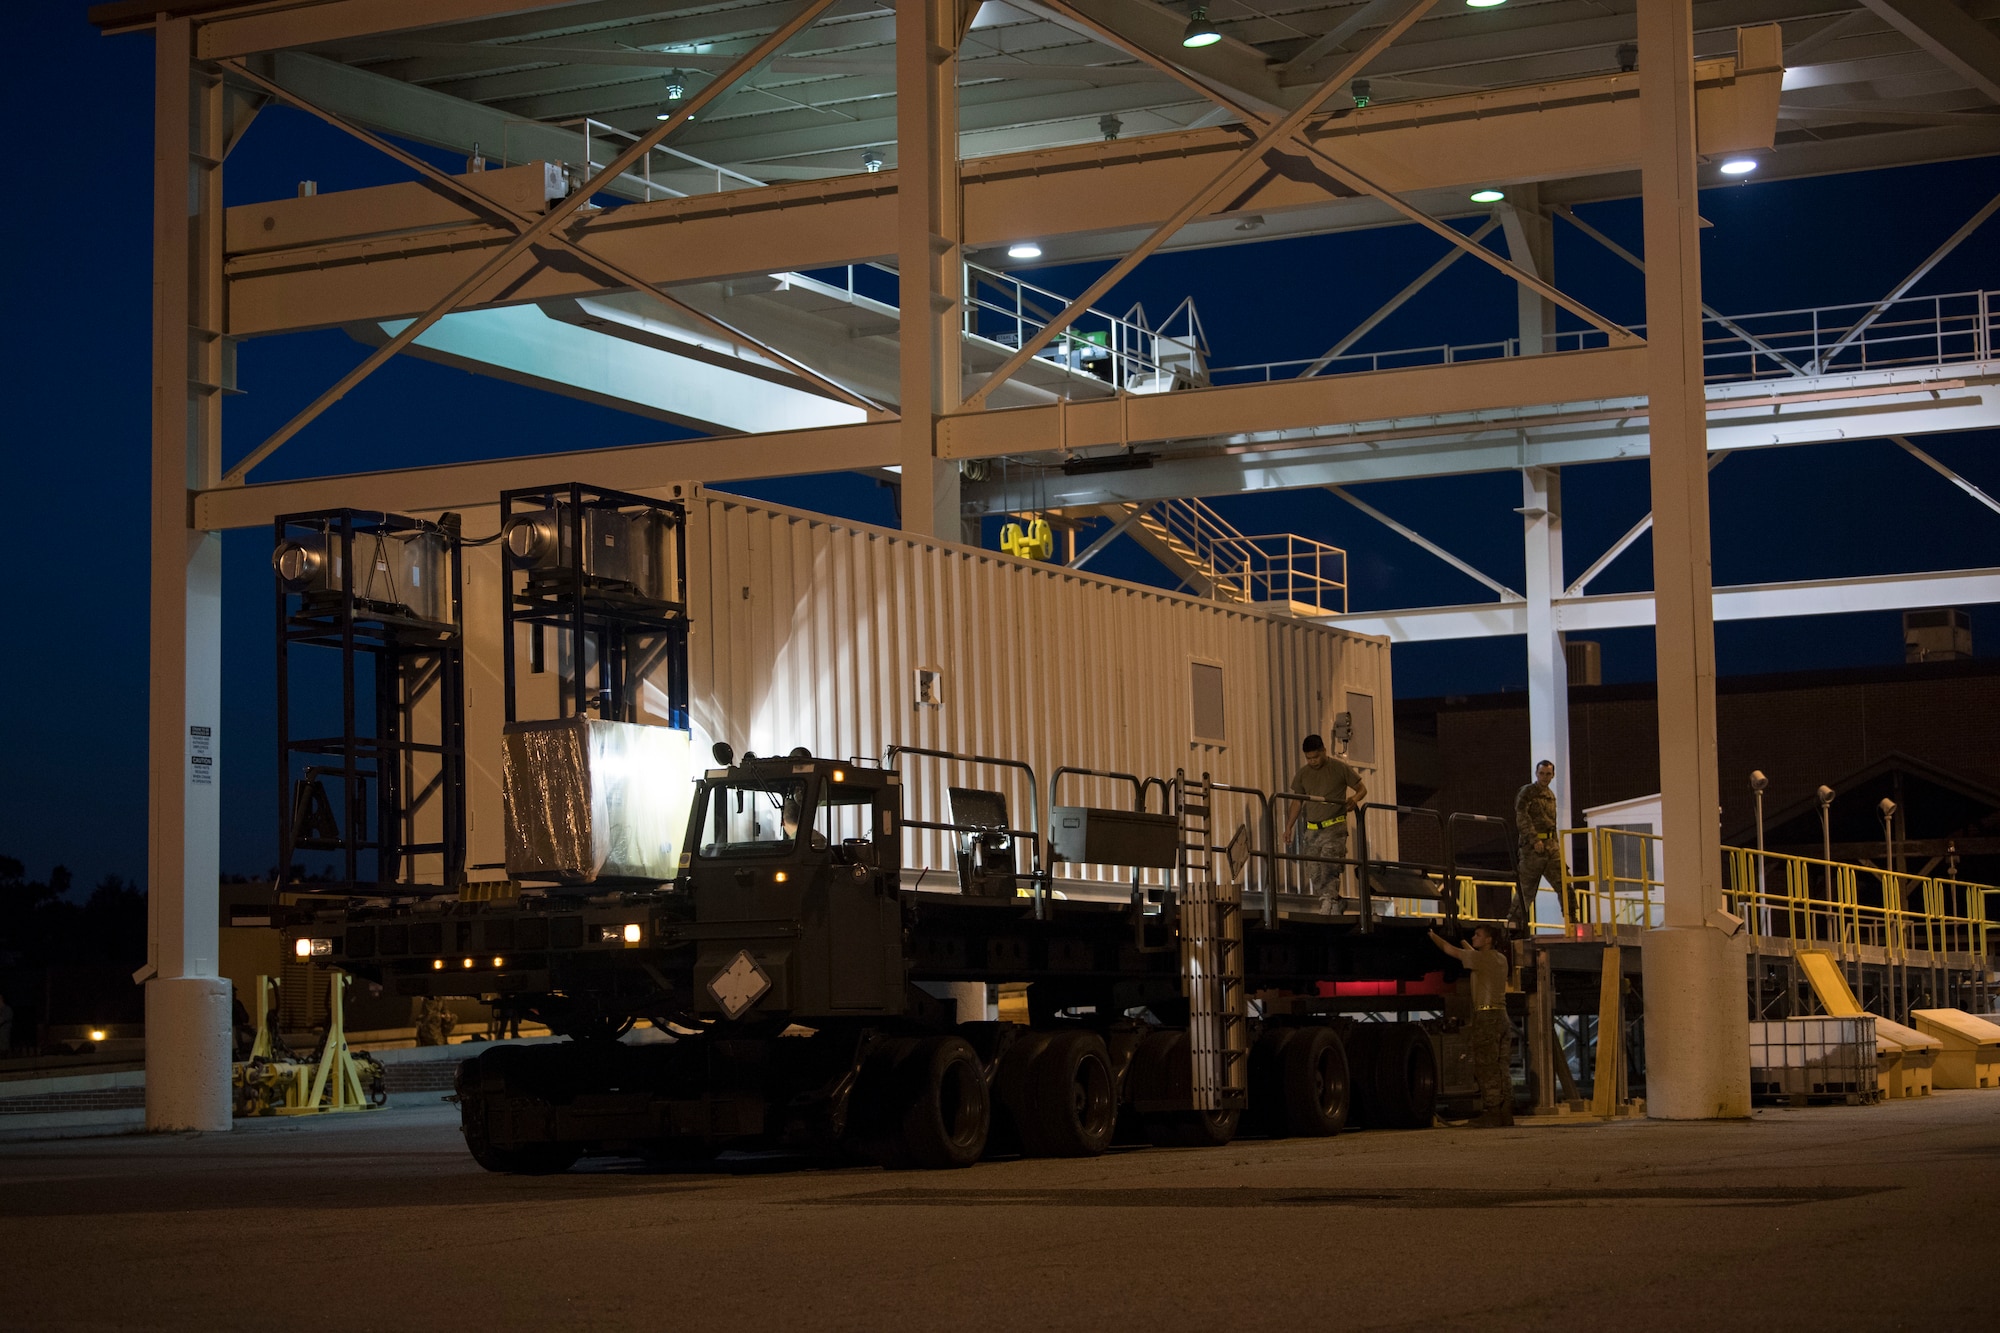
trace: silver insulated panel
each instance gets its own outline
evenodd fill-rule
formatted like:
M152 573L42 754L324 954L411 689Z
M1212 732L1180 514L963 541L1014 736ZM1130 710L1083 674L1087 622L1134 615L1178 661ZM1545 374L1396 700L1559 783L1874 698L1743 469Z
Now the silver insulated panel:
M511 878L587 884L605 880L666 880L675 874L679 842L685 830L692 774L686 733L646 725L572 718L507 725L503 740L503 783L506 812L506 869Z

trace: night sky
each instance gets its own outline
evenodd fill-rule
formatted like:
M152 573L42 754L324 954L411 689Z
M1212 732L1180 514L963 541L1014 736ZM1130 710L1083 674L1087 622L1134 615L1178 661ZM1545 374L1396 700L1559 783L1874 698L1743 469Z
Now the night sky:
M6 227L6 565L14 584L0 650L0 854L21 858L34 878L64 862L82 882L144 875L152 45L146 37L99 38L76 3L38 3L10 24L19 60L0 94L18 134ZM1732 456L1711 484L1717 585L2000 564L2000 520L1884 440L1857 441ZM2000 189L2000 159L1720 189L1703 194L1705 299L1727 314L1874 300ZM1139 300L1157 315L1193 295L1220 365L1316 355L1443 252L1437 239L1402 229L1154 257L1101 304L1119 312ZM259 470L257 480L675 438L660 423L412 360L392 362ZM274 862L272 630L268 532L244 530L226 537L222 869L257 874ZM1216 501L1244 532L1299 532L1349 549L1354 610L1487 600L1485 589L1322 491ZM1523 580L1516 474L1368 486L1363 497L1513 587ZM330 129L286 110L264 111L228 162L230 204L292 195L303 178L330 192L407 178L400 168ZM366 352L342 333L324 332L245 343L225 424L228 458L240 457ZM1899 618L1889 614L1726 624L1717 629L1723 674L1900 662ZM1362 343L1363 350L1504 339L1515 317L1510 284L1482 266L1462 262ZM1572 468L1564 476L1568 573L1572 579L1649 508L1644 462ZM1524 688L1526 663L1518 639L1397 648L1397 692L1402 697ZM1556 267L1560 285L1615 320L1642 320L1641 276L1559 221ZM889 493L865 478L750 483L727 489L876 522L893 522ZM2000 288L2000 220L1927 276L1919 294ZM1988 491L2000 494L1999 432L1922 437L1922 446ZM1651 631L1602 634L1606 680L1650 679ZM1592 593L1650 587L1650 546L1644 539L1592 584ZM1641 249L1635 200L1578 210L1629 249ZM1112 548L1095 571L1159 583L1161 573L1142 553ZM1035 280L1058 291L1079 291L1101 267L1044 269ZM1975 648L2000 651L2000 608L1974 609Z

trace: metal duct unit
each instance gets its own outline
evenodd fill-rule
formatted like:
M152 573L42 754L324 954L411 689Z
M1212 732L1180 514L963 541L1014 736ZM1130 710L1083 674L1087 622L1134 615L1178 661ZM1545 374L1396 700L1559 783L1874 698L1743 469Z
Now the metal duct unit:
M346 592L351 568L356 602L364 609L439 624L454 622L450 583L453 537L440 528L412 520L396 520L409 526L398 528L381 521L343 524L337 516L311 516L280 524L271 562L283 591L301 596L308 605L336 602Z
M561 501L555 505L513 514L505 522L504 537L511 568L537 574L576 573L593 591L621 591L649 602L679 601L678 548L668 516L653 508L633 512L595 506L580 509ZM584 539L579 549L574 539L580 511Z

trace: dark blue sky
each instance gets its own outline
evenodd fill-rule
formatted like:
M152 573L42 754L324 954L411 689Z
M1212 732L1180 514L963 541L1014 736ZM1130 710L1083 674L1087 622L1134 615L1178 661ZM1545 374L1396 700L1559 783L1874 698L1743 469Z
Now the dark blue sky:
M13 501L1 541L16 585L0 647L0 853L21 858L37 876L63 861L87 884L103 874L142 875L145 837L146 602L151 173L151 44L145 37L98 38L77 4L36 4L11 24L16 49L32 51L0 89L11 124L62 126L57 149L23 155L6 227L6 478ZM1883 440L1738 455L1719 468L1712 488L1716 581L1721 584L2000 564L2000 521ZM2000 159L1714 190L1703 195L1705 297L1727 313L1874 300L2000 188ZM1103 303L1119 311L1138 299L1157 315L1193 294L1220 363L1314 356L1442 253L1436 239L1405 229L1155 257ZM659 423L418 362L390 364L278 455L258 479L671 438ZM267 533L235 532L226 539L223 869L255 873L274 862L272 635ZM1348 548L1356 610L1484 599L1485 590L1327 494L1306 492L1216 502L1246 532L1298 531ZM1505 474L1366 487L1368 500L1515 587L1521 579L1519 478ZM329 191L403 179L401 169L305 117L277 109L263 114L229 161L229 202L290 196L303 178ZM266 340L241 348L242 395L227 404L227 451L240 456L365 353L337 331ZM1730 624L1717 630L1724 674L1900 661L1898 618L1892 614ZM1463 263L1383 325L1362 347L1391 348L1507 337L1515 304L1504 278ZM1565 475L1566 535L1572 577L1649 508L1643 462L1575 468ZM1518 640L1399 647L1395 663L1400 696L1521 688L1526 673ZM1557 224L1557 271L1561 285L1615 319L1642 318L1639 275L1564 224ZM890 521L889 494L865 479L845 478L747 484L732 489L875 521ZM1932 273L1920 293L2000 287L1999 221ZM1991 492L2000 492L1999 432L1924 438L1924 446ZM1648 679L1653 668L1650 631L1604 634L1607 679ZM1591 587L1604 593L1650 586L1650 548L1643 540ZM1640 249L1635 201L1580 209L1595 226ZM1098 571L1158 582L1145 556L1113 548ZM1080 291L1098 268L1047 269L1037 280L1059 291ZM2000 611L1975 610L1975 646L2000 649Z

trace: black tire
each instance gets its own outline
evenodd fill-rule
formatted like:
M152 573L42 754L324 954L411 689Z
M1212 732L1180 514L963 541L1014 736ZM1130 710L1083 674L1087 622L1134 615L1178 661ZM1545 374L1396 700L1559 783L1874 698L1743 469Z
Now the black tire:
M1284 1052L1301 1030L1289 1027L1266 1027L1251 1050L1249 1069L1249 1105L1241 1120L1241 1127L1245 1132L1281 1138L1289 1132L1286 1113Z
M463 1134L469 1151L475 1162L490 1172L520 1175L545 1175L565 1173L582 1155L582 1146L557 1142L532 1143L508 1148L494 1146L487 1135L484 1109L476 1095L463 1097L461 1104Z
M1347 1056L1337 1033L1330 1027L1298 1028L1294 1037L1281 1050L1284 1130L1295 1137L1323 1137L1337 1134L1346 1126L1350 1109L1351 1086Z
M990 1087L992 1125L989 1137L990 1155L1028 1154L1027 1140L1032 1136L1032 1110L1030 1098L1030 1079L1037 1059L1054 1034L1022 1030L1000 1054Z
M1373 1127L1405 1129L1429 1127L1435 1119L1438 1089L1438 1070L1429 1035L1418 1026L1410 1023L1381 1024L1374 1053L1374 1082L1369 1121Z
M922 1039L899 1064L892 1079L899 1122L885 1163L894 1167L924 1169L949 1169L970 1166L985 1152L991 1121L991 1108L983 1069L969 1042L953 1035Z
M1149 1118L1149 1137L1155 1146L1168 1147L1205 1148L1225 1146L1233 1140L1239 1126L1241 1112L1234 1109L1213 1111L1192 1110L1170 1113Z
M1059 1033L1049 1038L1027 1071L1027 1105L1021 1123L1024 1151L1031 1156L1084 1157L1101 1155L1110 1146L1119 1104L1107 1045L1099 1034L1080 1030Z

